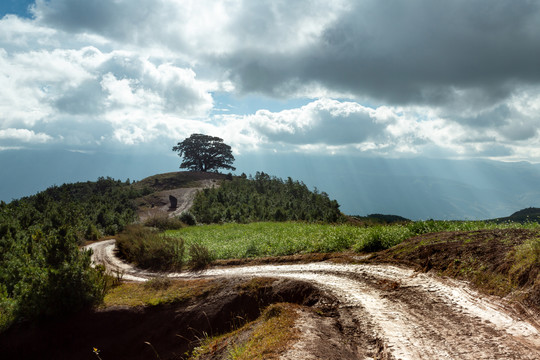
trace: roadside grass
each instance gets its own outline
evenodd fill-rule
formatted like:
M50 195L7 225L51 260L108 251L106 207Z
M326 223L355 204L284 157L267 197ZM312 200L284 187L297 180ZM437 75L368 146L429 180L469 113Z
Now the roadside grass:
M521 286L528 285L536 286L540 292L540 288L540 264L540 232L537 236L524 241L521 245L516 246L512 254L511 254L513 262L512 266L509 271L510 276L514 282ZM537 275L536 278L533 276Z
M509 297L515 300L522 301L540 310L540 228L537 223L524 225L506 224L499 226L488 225L483 229L475 229L468 231L450 231L435 233L428 233L408 239L396 246L374 254L368 261L404 264L423 271L434 271L440 275L466 280L485 293Z
M412 237L434 233L467 232L483 230L526 229L532 230L540 228L537 223L522 224L514 223L506 223L498 224L489 222L469 221L464 222L452 221L436 221L430 220L413 222L407 224L379 225L368 227L360 227L347 224L326 224L295 222L259 222L244 224L232 223L190 226L175 230L168 230L160 233L139 225L130 225L117 239L118 249L125 259L142 267L160 270L181 270L186 267L194 271L203 269L216 260L255 258L315 253L328 253L348 251L363 252L376 252L393 247ZM436 237L431 237L429 241L433 242Z
M204 279L202 280L191 280L187 281L181 280L172 280L164 277L150 280L144 283L125 282L109 290L105 296L101 307L122 306L126 306L130 307L137 306L153 306L174 303L180 303L188 300L205 296L211 292L218 290L220 286L219 282Z
M231 332L220 336L207 338L203 340L202 344L194 349L189 360L202 360L220 358L237 360L260 359L278 359L281 353L287 350L289 345L298 338L298 331L293 327L298 317L298 313L299 305L287 303L277 303L267 307L262 314L257 320L250 322Z

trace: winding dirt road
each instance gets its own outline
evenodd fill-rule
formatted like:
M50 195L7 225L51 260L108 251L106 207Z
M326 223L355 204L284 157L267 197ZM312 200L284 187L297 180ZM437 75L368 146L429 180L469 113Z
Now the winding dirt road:
M199 273L169 273L167 277L187 279L206 277L255 277L259 276L296 279L309 282L335 296L339 302L339 307L351 317L350 326L356 327L356 332L382 343L388 358L408 359L540 359L540 327L533 318L520 316L498 299L481 295L468 287L465 283L436 277L430 274L418 273L406 268L386 265L360 265L325 263L311 263L312 264L271 265L212 269ZM93 261L105 265L109 270L122 272L126 280L143 281L161 274L143 271L121 261L114 256L114 239L87 246L94 250Z

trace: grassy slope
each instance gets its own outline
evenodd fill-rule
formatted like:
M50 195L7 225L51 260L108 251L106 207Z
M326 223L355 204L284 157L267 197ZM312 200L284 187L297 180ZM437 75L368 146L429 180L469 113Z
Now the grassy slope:
M509 296L515 300L522 301L540 311L540 230L536 228L511 228L509 229L495 229L471 231L444 232L427 234L409 239L394 247L373 255L370 261L379 262L387 262L403 264L425 271L432 270L443 276L448 276L468 280L477 288L485 292L502 296Z

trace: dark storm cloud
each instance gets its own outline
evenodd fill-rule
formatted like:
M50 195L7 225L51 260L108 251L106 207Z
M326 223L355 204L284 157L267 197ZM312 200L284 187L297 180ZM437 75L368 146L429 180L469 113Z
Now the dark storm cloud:
M222 63L229 67L233 78L240 84L243 91L261 91L277 95L285 88L290 89L311 83L319 83L337 91L349 92L395 103L444 103L458 96L455 90L478 90L490 100L499 100L507 96L514 83L537 83L540 79L540 10L538 1L488 0L464 1L372 1L354 2L349 11L326 28L315 44L292 52L278 53L276 49L248 51L221 58Z
M145 44L155 42L163 42L180 39L178 35L170 37L166 33L167 24L183 20L173 17L177 14L167 5L167 1L155 0L122 1L100 0L48 0L38 0L32 10L35 16L40 23L72 33L91 33L100 35L110 39L137 44ZM156 33L160 36L153 37Z

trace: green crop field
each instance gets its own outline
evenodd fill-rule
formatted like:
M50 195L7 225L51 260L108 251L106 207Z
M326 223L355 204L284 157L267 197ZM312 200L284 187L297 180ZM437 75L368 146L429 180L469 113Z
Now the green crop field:
M361 236L363 229L346 225L329 225L287 222L258 222L260 223L211 225L188 227L178 230L167 231L166 235L173 237L181 237L188 247L190 243L197 243L207 247L217 259L223 259L268 256L278 256L314 252L334 252L349 249Z
M522 228L537 228L538 224L534 223L522 225L513 223L507 224L499 224L479 222L420 221L402 225L359 227L348 225L315 224L296 222L263 222L244 224L231 223L220 225L208 225L187 227L179 230L172 230L165 232L166 236L174 238L182 238L187 246L194 243L207 247L216 259L225 259L270 256L279 256L303 253L326 252L336 252L348 250L363 251L375 251L395 246L410 237L421 234L442 231L471 231L485 229L517 227Z

